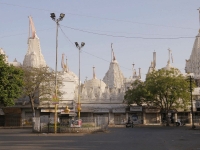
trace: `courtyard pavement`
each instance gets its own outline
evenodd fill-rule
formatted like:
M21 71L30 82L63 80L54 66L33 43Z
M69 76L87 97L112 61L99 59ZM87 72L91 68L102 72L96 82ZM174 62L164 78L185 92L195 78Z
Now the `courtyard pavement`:
M0 129L0 150L54 150L52 149L59 150L57 149L66 150L130 150L192 150L200 150L200 130L193 130L189 127L176 127L154 126L137 126L133 128L108 128L108 132L99 132L90 134L72 133L59 134L33 133L32 134L31 129Z

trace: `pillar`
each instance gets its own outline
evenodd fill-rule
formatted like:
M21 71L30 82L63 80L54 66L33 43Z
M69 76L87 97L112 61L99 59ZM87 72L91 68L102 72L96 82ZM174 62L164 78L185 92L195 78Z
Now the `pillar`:
M143 124L146 124L146 113L143 113Z
M125 122L129 121L128 120L128 113L126 113L126 121Z
M192 112L188 113L189 123L192 124L192 113L190 113Z
M177 113L175 113L174 116L174 121L177 122Z

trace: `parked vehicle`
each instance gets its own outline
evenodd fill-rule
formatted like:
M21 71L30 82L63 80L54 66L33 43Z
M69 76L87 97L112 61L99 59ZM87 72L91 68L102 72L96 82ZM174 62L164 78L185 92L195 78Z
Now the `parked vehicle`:
M126 128L132 127L133 129L133 121L130 120L130 116L128 119L128 122L126 124Z
M183 121L179 119L178 118L176 123L175 121L175 125L178 126L184 126L185 125L184 121Z

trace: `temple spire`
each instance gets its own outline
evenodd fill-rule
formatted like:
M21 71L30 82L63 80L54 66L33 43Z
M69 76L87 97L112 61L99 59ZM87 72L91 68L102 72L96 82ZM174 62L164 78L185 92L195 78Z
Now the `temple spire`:
M197 9L199 12L199 32L200 34L200 8L198 9Z
M139 79L141 79L141 68L139 68Z
M133 63L132 65L133 77L137 76L136 75L136 70L134 68L135 64Z
M26 54L24 58L23 65L23 66L28 67L32 67L36 68L45 67L47 66L43 56L41 52L40 41L36 34L36 32L34 24L31 16L27 17L29 18L29 35L30 33L28 40L28 49Z
M112 47L113 43L111 43L111 63L113 60L113 48Z
M169 47L168 49L169 53L168 58L169 56L168 60L168 64L170 64L170 60L171 62L170 57L171 51Z
M111 43L111 62L115 61L116 59L114 53L113 46L112 48L113 43Z
M67 61L68 60L66 55L66 72L69 72L69 69Z
M156 52L154 50L153 55L153 66L155 70L156 64Z
M93 79L96 79L95 68L93 65Z

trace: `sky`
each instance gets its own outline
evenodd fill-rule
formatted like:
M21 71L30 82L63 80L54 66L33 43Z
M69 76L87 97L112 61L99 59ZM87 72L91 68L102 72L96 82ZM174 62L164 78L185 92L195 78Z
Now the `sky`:
M82 48L80 58L81 63L80 68L81 81L92 78L92 68L94 65L96 72L97 79L102 79L109 68L111 60L111 43L113 43L113 49L121 70L127 79L132 75L132 64L135 63L135 69L141 68L142 79L144 80L149 67L153 58L153 52L156 51L156 68L158 69L166 66L168 58L168 49L172 49L173 62L172 66L177 68L184 74L185 63L185 59L189 59L195 38L198 33L199 27L199 13L197 9L200 7L200 0L194 0L190 1L186 0L168 0L166 1L152 0L79 0L19 0L0 0L0 46L6 53L10 62L16 58L19 62L23 63L24 57L28 48L27 42L29 34L29 23L28 16L32 16L37 35L40 39L42 53L48 66L55 69L56 53L56 23L50 17L50 13L55 13L58 19L60 13L64 13L65 17L60 23L60 27L58 31L58 70L61 70L61 55L64 53L67 57L69 69L73 72L78 75L79 67L79 51L75 46L74 42L85 42L85 46Z

